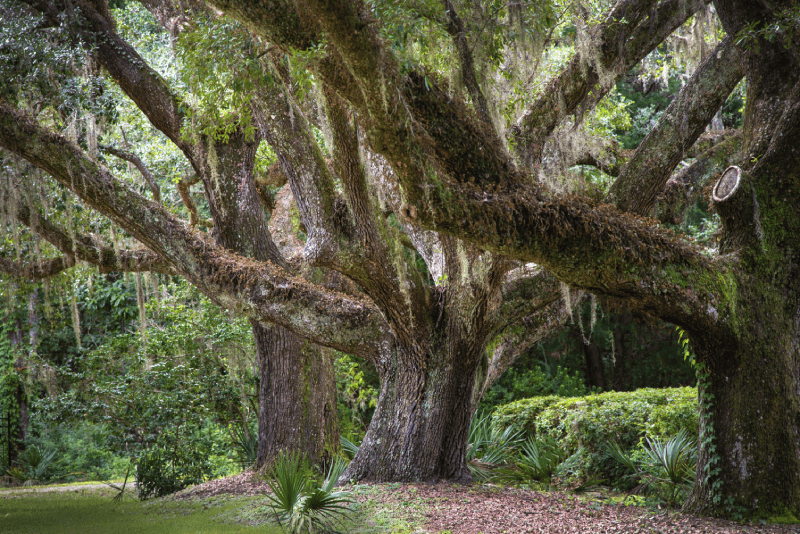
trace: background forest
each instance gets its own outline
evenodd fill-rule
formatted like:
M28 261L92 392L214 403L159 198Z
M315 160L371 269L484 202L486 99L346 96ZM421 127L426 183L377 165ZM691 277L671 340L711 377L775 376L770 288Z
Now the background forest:
M66 230L76 252L87 235L117 252L137 249L135 240L22 158L6 150L0 151L0 269L0 470L27 465L27 478L39 480L105 480L136 472L142 477L171 479L176 488L236 472L257 462L261 375L251 322L229 310L223 310L183 277L160 268L122 272L78 259L66 268L57 261L61 253L44 237L51 222ZM109 168L126 185L201 231L212 232L214 214L191 166L178 147L160 132L86 51L55 30L49 41L34 37L38 20L13 0L0 0L0 76L4 82L2 98L24 103L45 115L52 126ZM477 409L480 418L497 411L510 418L507 404L535 397L580 397L599 393L696 386L697 376L679 330L668 323L630 311L623 302L561 287L558 322L543 336L531 336L538 326L522 322L489 340L484 351L489 359L519 339L512 366L486 387ZM256 121L241 109L250 108L264 53L234 20L200 8L184 19L159 18L159 4L117 1L107 5L118 34L174 89L185 108L181 133L185 140L207 135L220 140L257 129ZM701 62L725 36L712 6L704 5L674 33L621 78L598 106L577 117L547 152L549 187L602 200L619 172L613 165L638 147ZM498 130L507 128L585 41L586 28L613 3L601 0L586 2L537 2L523 7L494 1L462 14L473 27L486 26L475 42L478 81L496 104L485 109ZM661 225L712 249L717 246L719 217L711 212L703 191L718 168L703 150L736 144L745 102L742 83L728 97L697 146L688 151L677 172L688 171L670 183L655 211ZM412 67L416 61L462 96L471 90L449 65L455 52L451 36L426 15L427 3L374 3L368 5L387 21L384 37ZM339 431L348 442L359 443L364 437L378 402L381 383L374 363L358 355L333 352ZM302 248L309 236L272 145L263 140L256 145L254 176L277 245ZM322 89L303 63L316 61L313 50L286 60L297 100L310 118L311 130L329 163L337 149L323 114ZM420 252L408 247L401 252L435 286L447 285L446 274L433 272ZM41 222L21 223L32 204L47 218ZM393 214L385 218L394 229L402 227ZM31 449L47 459L31 459Z

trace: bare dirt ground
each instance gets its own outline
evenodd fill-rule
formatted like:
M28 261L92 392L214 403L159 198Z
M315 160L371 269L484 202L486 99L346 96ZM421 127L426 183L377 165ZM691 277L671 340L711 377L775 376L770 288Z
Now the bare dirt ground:
M545 533L550 534L585 533L710 534L753 533L800 534L800 525L786 525L739 524L735 522L694 516L673 511L657 513L640 507L605 504L593 496L578 496L560 492L544 493L518 489L487 486L467 486L447 484L385 484L381 485L361 485L349 488L359 502L370 501L373 506L398 511L408 510L408 517L419 527L415 533L490 534ZM269 491L266 483L252 480L249 472L232 477L208 482L180 493L175 499L203 498L224 494L247 495L262 495Z

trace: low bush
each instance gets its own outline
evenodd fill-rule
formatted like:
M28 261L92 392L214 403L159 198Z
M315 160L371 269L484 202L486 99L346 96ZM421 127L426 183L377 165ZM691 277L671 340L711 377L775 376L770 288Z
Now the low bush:
M553 438L564 449L571 452L582 451L580 465L575 475L580 478L600 477L619 487L630 484L622 465L613 459L602 444L616 442L622 451L630 453L639 448L645 439L668 439L683 429L690 437L698 434L698 413L696 388L686 388L642 389L631 392L612 392L566 399L555 396L537 397L514 402L497 408L493 417L493 425L500 430L513 425L535 439Z
M335 484L349 463L341 458L331 463L324 481L320 485L304 472L303 459L297 455L280 455L272 471L272 478L267 482L274 495L266 495L270 503L269 508L280 526L289 534L308 534L336 532L335 527L336 523L350 514L348 506L352 501L351 494L345 491L334 491Z
M124 453L114 452L109 444L109 431L107 425L85 421L47 425L37 413L32 417L31 432L26 444L44 449L54 449L58 451L55 464L48 474L52 478L68 481L79 480L106 480L123 476L129 464L128 458Z
M173 493L189 486L200 483L211 476L211 468L205 458L195 457L176 456L174 452L155 447L143 453L136 463L136 480L139 498L143 500L160 497Z
M586 395L592 392L584 385L584 380L577 371L571 375L568 369L557 366L554 373L549 365L541 364L531 369L525 370L510 369L496 382L492 386L481 401L481 409L488 409L520 399L545 396L570 397L578 397Z

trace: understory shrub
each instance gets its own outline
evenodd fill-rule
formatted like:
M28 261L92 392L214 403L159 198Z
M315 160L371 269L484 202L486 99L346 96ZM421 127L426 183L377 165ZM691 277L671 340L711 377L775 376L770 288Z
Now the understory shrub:
M176 457L169 451L155 447L143 453L136 463L136 480L139 498L143 500L160 497L173 493L182 489L202 482L212 474L211 468L206 460L198 456L194 457Z
M577 371L573 374L569 374L569 370L557 365L554 373L548 364L542 364L527 370L519 370L512 368L502 375L492 386L481 401L481 408L487 409L519 399L523 399L541 396L578 397L586 395L591 392L584 384L584 380Z
M675 436L665 441L654 438L646 438L635 453L628 456L615 442L604 444L605 450L615 459L631 471L630 477L637 479L641 482L640 486L656 494L671 507L688 495L694 482L697 459L697 441L695 437L690 437L683 427Z
M26 442L28 446L34 446L44 449L57 449L56 463L50 473L51 477L56 477L60 480L70 481L77 480L107 480L124 476L130 461L123 451L113 451L109 443L109 431L107 425L83 421L47 425L35 411L31 421L30 434Z
M349 463L343 459L334 460L330 465L325 478L321 484L308 475L303 459L298 454L282 455L275 464L268 484L274 495L266 495L270 502L268 508L278 523L289 534L334 533L337 523L348 516L350 512L348 506L352 501L351 493L344 491L334 491L335 484Z
M612 392L566 399L555 396L537 397L514 402L497 408L493 416L493 426L499 430L511 426L523 430L529 437L540 440L552 438L565 450L574 453L580 452L581 457L574 475L578 478L601 478L618 487L630 486L631 482L623 465L614 459L602 445L614 442L628 455L640 448L646 439L666 440L683 430L690 437L698 434L698 409L696 388L684 388L642 389L631 392Z

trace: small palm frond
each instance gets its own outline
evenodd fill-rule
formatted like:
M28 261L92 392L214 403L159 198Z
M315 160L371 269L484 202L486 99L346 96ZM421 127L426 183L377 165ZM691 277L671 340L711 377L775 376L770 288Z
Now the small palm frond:
M662 478L674 484L686 484L694 481L697 458L697 443L689 437L685 430L681 429L677 435L665 442L655 439L646 439L647 445L644 450L650 461L661 470Z
M353 442L349 440L342 435L340 438L340 443L348 459L352 460L358 452L360 445Z

